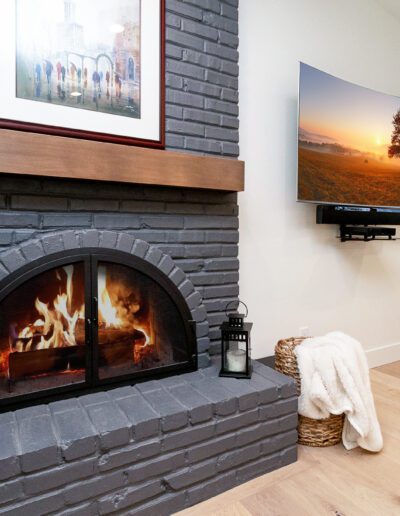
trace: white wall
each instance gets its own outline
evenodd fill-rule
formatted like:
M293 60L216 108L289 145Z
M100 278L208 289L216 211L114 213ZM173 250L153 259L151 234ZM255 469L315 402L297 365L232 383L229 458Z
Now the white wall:
M297 97L299 60L347 80L388 93L400 95L400 25L372 0L240 0L240 131L241 159L246 160L246 190L240 197L240 297L249 304L249 319L255 323L252 337L254 358L271 355L279 338L297 335L300 327L309 326L311 334L322 334L330 330L340 329L358 338L369 352L370 365L374 365L400 359L400 242L342 243L336 238L338 227L315 225L315 206L296 203Z

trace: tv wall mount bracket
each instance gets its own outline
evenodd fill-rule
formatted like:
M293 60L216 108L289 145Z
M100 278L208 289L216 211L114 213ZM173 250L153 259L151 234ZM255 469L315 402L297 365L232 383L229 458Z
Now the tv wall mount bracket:
M393 225L400 225L400 209L392 208L381 208L333 205L317 205L317 218L316 222L319 224L338 224L340 229L338 238L343 242L350 241L361 241L365 242L377 240L395 240L396 228L376 226L379 224L386 226Z

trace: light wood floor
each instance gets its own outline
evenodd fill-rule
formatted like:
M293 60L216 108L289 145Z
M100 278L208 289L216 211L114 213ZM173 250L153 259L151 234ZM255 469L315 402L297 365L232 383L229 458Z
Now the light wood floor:
M371 379L378 415L382 428L384 439L384 450L378 454L368 453L358 448L348 452L340 445L328 448L299 447L299 459L296 463L260 477L178 514L182 516L322 516L326 515L343 516L400 516L400 361L371 370Z

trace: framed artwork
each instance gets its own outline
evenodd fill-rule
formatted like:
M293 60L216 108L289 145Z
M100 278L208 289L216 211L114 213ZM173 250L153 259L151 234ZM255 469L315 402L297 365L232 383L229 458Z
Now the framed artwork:
M0 57L1 80L0 85L0 127L4 128L107 142L164 148L164 42L165 22L164 18L165 0L1 0L0 35L1 48Z

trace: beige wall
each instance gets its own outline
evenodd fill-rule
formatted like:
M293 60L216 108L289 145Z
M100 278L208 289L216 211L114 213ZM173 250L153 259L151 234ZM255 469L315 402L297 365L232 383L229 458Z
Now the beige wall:
M255 357L271 355L277 339L298 334L300 327L308 326L312 334L321 334L330 330L340 329L361 340L369 355L370 365L400 359L400 242L342 243L335 238L338 227L315 225L315 206L296 203L297 97L299 60L347 80L388 93L400 95L400 25L373 0L242 0L240 6L240 128L241 158L246 161L246 191L240 197L240 251L241 269L240 282L241 298L249 304L249 319L254 322L253 349Z

